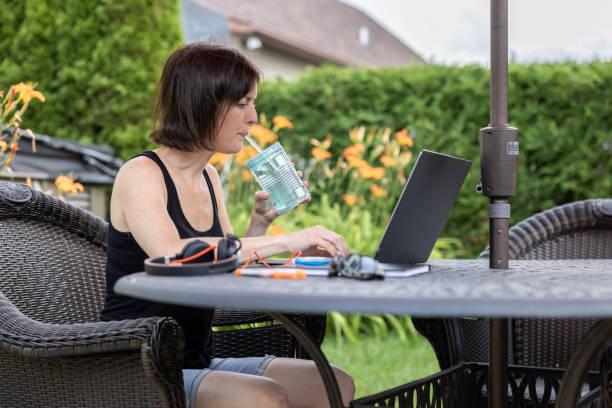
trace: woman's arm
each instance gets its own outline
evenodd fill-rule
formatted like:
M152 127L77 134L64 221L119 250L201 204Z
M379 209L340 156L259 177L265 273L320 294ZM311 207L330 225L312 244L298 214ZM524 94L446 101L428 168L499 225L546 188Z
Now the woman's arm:
M249 225L245 233L244 237L261 236L265 235L268 228L278 215L278 213L272 204L269 193L263 191L259 191L254 194L254 206Z
M111 221L117 230L130 233L149 257L178 254L191 239L180 239L178 231L167 210L167 194L163 175L156 163L145 157L138 157L128 161L120 170L115 180L111 200ZM210 239L206 238L211 245L216 245L219 238Z
M111 220L115 228L121 231L129 231L149 257L172 255L180 252L186 243L195 239L202 239L212 245L217 245L221 237L207 237L180 239L178 232L167 211L167 195L163 176L158 166L151 160L139 157L128 161L121 169L116 179L111 200ZM317 226L285 235L250 237L242 238L241 260L245 260L250 251L256 251L260 256L265 257L301 251L306 255L333 255L338 251L347 255L350 251L341 236L320 226ZM231 231L218 176L211 178L215 189L220 220L225 234Z

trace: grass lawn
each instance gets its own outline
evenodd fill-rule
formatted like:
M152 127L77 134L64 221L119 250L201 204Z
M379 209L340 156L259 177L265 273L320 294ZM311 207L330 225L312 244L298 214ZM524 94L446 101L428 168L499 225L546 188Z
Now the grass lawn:
M383 337L363 336L355 343L350 343L345 339L339 344L335 336L327 335L322 346L323 351L330 362L343 368L353 375L356 385L356 398L373 394L429 375L439 371L438 363L432 348L425 338L415 335L403 343L394 333Z

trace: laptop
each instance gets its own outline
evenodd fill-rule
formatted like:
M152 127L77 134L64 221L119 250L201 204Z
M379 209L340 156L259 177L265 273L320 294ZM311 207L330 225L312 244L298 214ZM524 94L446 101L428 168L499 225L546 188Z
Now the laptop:
M387 277L405 277L429 271L429 265L426 264L471 166L471 161L423 149L419 155L389 220L374 256ZM300 265L309 269L326 269L330 258L310 259Z
M471 166L471 161L423 149L419 155L389 220L374 256L381 266L387 276L406 276L429 271L429 266L426 264Z

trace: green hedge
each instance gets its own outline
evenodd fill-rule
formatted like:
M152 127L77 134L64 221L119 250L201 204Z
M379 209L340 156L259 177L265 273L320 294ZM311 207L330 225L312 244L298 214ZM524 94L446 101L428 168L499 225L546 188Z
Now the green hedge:
M487 69L478 66L452 67L430 65L423 67L378 70L337 68L329 66L311 70L294 82L275 81L263 84L258 101L258 110L269 115L284 114L294 123L291 140L280 140L292 152L308 157L311 147L310 138L323 139L328 133L333 136L332 152L336 154L349 145L348 130L357 125L391 127L394 131L407 127L415 140L415 152L423 148L455 155L473 160L472 169L442 234L460 238L468 247L467 256L473 256L483 249L488 240L487 199L474 192L480 175L478 132L489 123L489 74ZM520 163L517 193L512 200L512 224L553 205L593 197L612 197L612 63L577 64L569 63L521 66L512 64L509 68L509 121L520 130Z
M170 52L182 42L178 0L158 0L153 2L146 0L15 0L0 3L0 48L2 56L0 63L0 89L8 89L10 85L19 82L39 82L38 89L48 98L45 104L33 104L28 110L23 126L37 132L80 141L112 145L123 158L148 146L146 136L150 130L150 110L152 94L163 64Z

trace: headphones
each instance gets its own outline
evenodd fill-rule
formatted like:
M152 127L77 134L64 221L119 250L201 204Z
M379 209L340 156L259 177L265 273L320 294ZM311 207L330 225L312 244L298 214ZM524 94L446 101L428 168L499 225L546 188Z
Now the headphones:
M191 241L184 246L181 252L174 257L164 256L145 259L144 264L145 272L152 275L165 276L198 276L219 273L228 273L233 271L238 268L239 260L239 251L241 247L241 243L238 237L232 234L227 234L226 238L222 239L218 242L218 246L211 246L206 242L198 239ZM217 248L217 258L214 257L214 249Z

